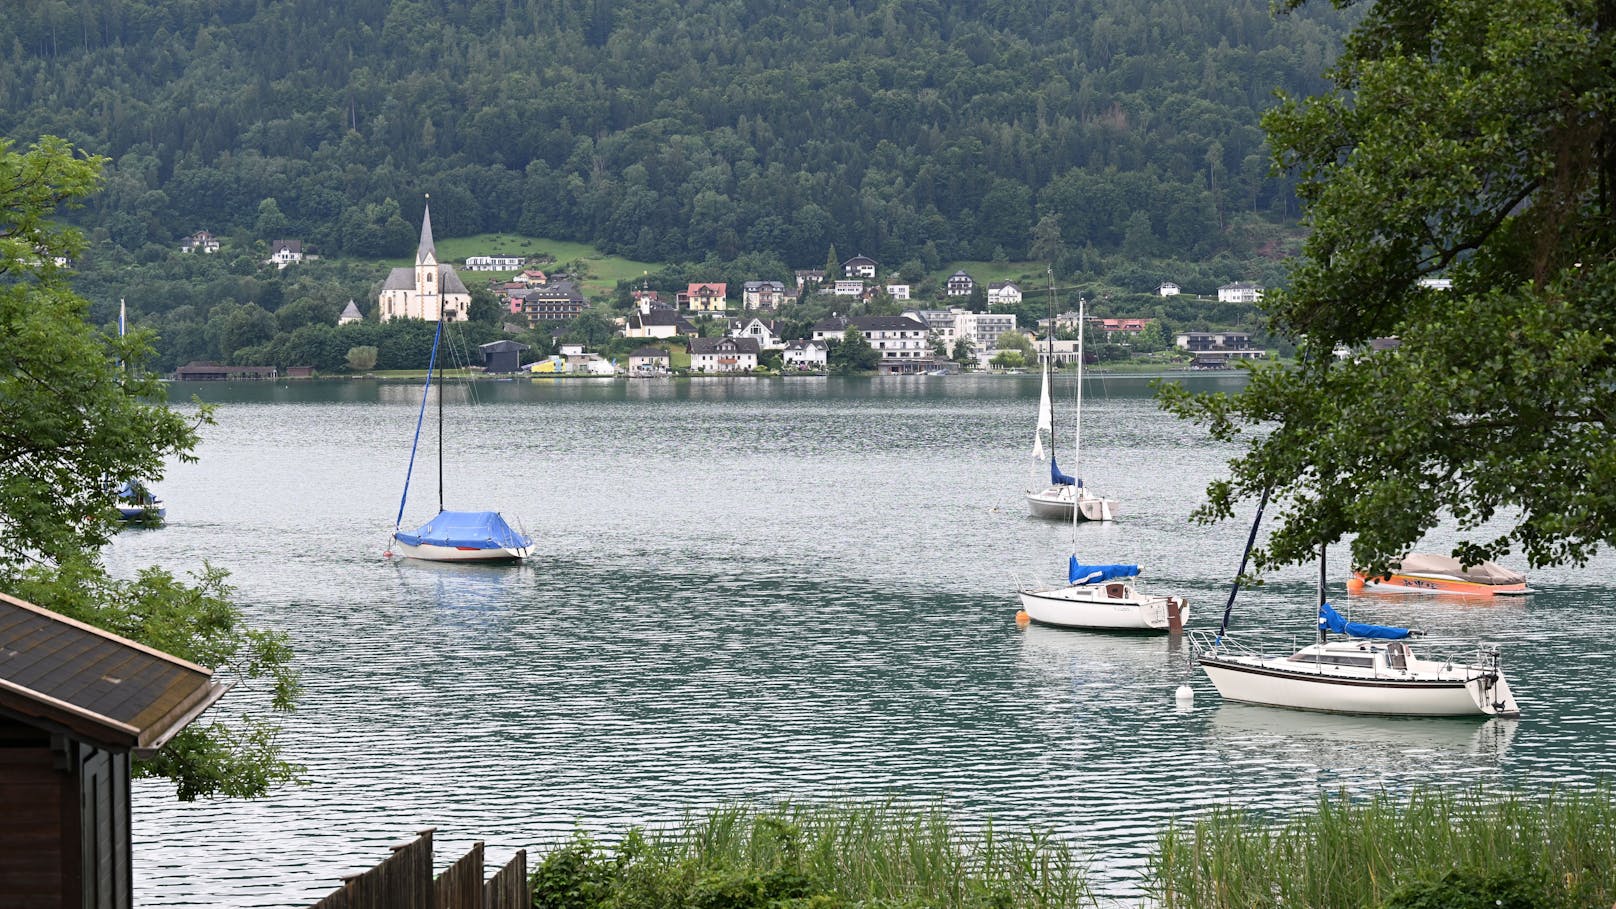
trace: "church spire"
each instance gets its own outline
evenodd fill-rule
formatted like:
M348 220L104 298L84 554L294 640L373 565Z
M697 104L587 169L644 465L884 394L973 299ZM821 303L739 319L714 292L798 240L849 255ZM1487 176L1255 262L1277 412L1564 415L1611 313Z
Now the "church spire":
M427 201L423 210L423 222L416 261L418 265L427 262L430 255L432 261L436 262L435 247L431 228L429 204L430 194L425 197Z

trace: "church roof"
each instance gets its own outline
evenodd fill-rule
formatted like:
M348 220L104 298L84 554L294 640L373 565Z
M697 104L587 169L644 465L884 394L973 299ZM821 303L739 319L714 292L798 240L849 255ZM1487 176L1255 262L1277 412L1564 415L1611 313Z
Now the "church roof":
M430 221L429 202L423 208L423 221L416 261L419 265L429 253L435 260L435 248Z
M382 290L401 290L412 291L416 290L415 268L411 267L399 267L391 270ZM452 266L447 264L438 265L440 293L470 293Z
M358 320L362 320L363 317L354 300L350 299L347 305L341 314L339 318L345 320L349 319Z

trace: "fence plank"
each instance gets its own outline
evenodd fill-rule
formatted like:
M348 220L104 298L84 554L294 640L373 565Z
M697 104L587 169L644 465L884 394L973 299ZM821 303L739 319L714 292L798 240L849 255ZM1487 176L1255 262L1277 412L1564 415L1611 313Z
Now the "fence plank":
M436 909L432 870L433 862L432 828L421 832L416 841L393 848L393 855L368 871L345 878L343 888L322 899L313 909Z
M435 881L435 909L483 909L484 844L479 840L467 854L446 869Z
M531 909L532 897L527 871L525 850L518 850L513 858L486 883L484 890L484 909Z

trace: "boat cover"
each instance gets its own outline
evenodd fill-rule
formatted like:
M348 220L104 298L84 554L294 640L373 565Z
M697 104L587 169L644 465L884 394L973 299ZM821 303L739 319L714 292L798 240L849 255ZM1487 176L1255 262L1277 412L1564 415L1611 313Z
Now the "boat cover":
M1399 564L1395 566L1395 572L1403 574L1443 574L1455 576L1467 581L1495 586L1520 584L1526 581L1525 575L1490 562L1485 562L1467 568L1455 557L1434 554L1410 553L1402 558Z
M531 545L531 541L511 528L496 511L463 512L446 510L441 512L414 533L399 532L394 535L398 541L412 545L431 545L471 549L524 548Z
M1326 631L1361 638L1401 639L1410 637L1413 633L1410 629L1353 622L1349 622L1325 601L1319 605L1319 629Z
M116 492L116 497L119 501L144 506L156 504L157 497L136 480L126 480Z
M1069 583L1074 585L1103 583L1107 581L1138 576L1140 572L1139 566L1118 564L1102 565L1081 565L1073 554L1069 559Z
M1054 485L1063 485L1081 487L1082 485L1081 481L1074 478L1061 472L1058 466L1056 457L1052 453L1051 458L1051 483Z

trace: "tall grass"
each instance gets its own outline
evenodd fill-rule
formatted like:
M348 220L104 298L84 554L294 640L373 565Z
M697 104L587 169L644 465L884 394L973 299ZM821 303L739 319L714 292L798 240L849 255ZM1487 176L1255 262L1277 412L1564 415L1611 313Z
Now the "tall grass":
M1091 903L1081 867L1068 846L1037 833L1008 836L990 826L979 833L962 832L939 810L886 805L783 805L775 808L727 807L688 817L681 824L662 830L633 829L614 849L601 847L582 834L544 856L534 872L535 906L544 909L589 909L593 907L701 907L705 909L792 906L832 909L843 906L935 907L939 909L1050 909Z
M1421 790L1401 799L1385 794L1357 801L1342 795L1321 797L1315 811L1291 821L1275 821L1234 809L1219 809L1186 827L1171 827L1161 835L1150 873L1149 890L1164 909L1276 907L1335 909L1389 905L1443 905L1443 901L1423 902L1410 895L1422 888L1463 884L1474 894L1505 880L1533 888L1530 905L1610 907L1616 898L1616 805L1607 786L1591 792L1558 791L1536 796L1478 791Z

